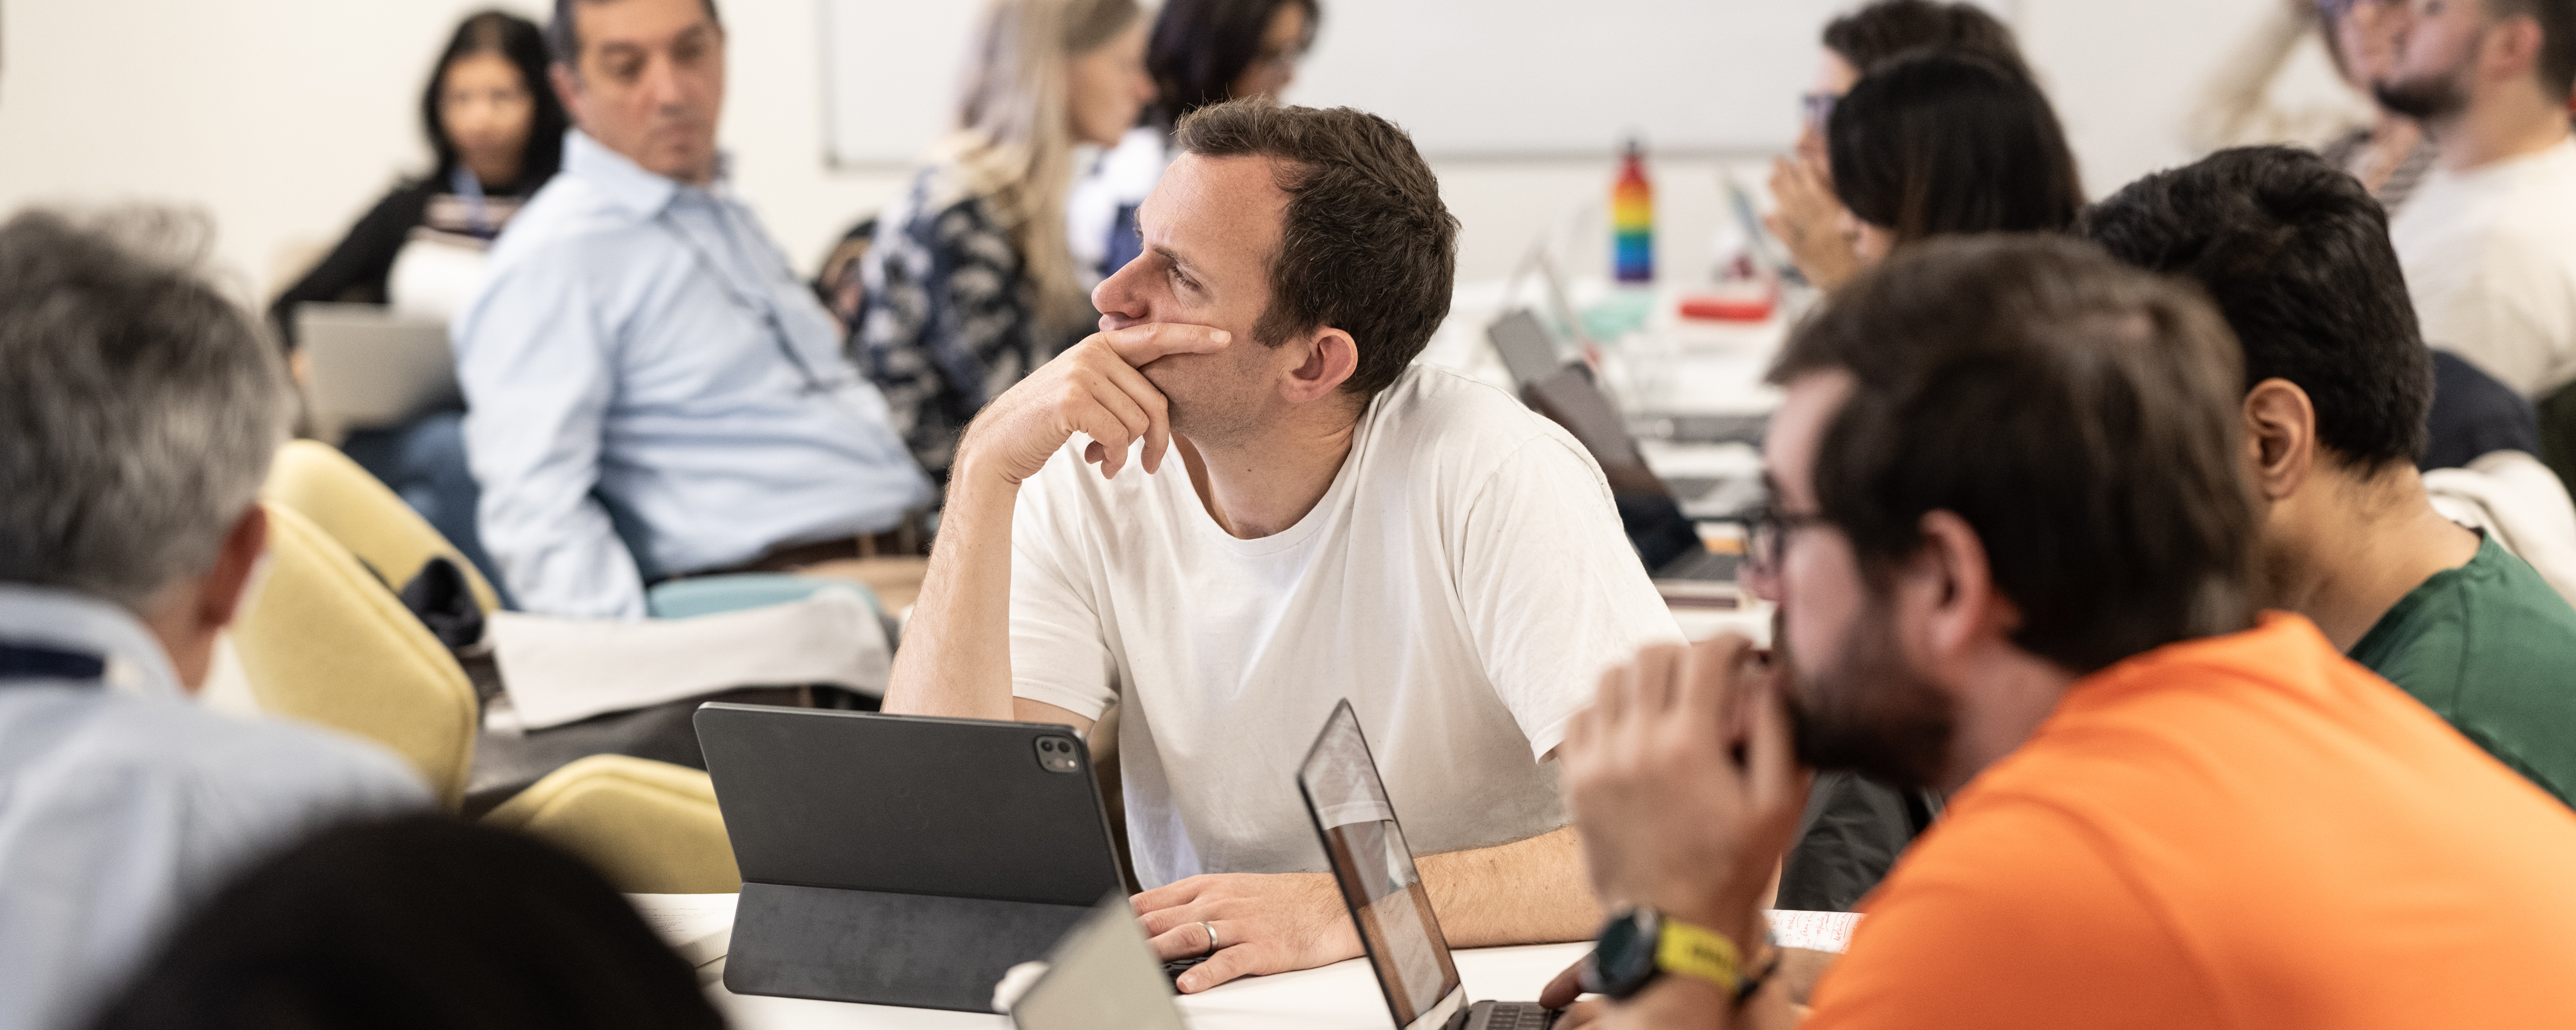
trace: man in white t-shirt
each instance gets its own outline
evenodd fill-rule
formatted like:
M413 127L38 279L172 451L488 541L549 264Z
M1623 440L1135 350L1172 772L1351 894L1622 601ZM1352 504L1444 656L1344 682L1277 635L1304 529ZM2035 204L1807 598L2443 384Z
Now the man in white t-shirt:
M1584 939L1599 921L1557 793L1551 753L1605 669L1642 643L1681 637L1622 533L1603 474L1572 437L1498 390L1412 362L1448 310L1457 230L1430 171L1401 130L1374 115L1240 101L1204 108L1178 127L1178 158L1140 212L1144 253L1094 291L1104 328L991 403L963 438L931 567L885 699L892 712L1089 725L1118 704L1127 821L1146 926L1164 958L1210 955L1179 982L1195 992L1236 977L1323 965L1362 951L1294 785L1295 768L1336 702L1348 697L1371 741L1449 941L1464 946Z
M2571 140L2567 105L2576 84L2576 0L2432 0L2412 4L2399 55L2376 91L2385 107L2419 119L2440 149L2439 164L2390 229L2428 343L2461 355L2526 396L2540 399L2576 379L2576 140Z

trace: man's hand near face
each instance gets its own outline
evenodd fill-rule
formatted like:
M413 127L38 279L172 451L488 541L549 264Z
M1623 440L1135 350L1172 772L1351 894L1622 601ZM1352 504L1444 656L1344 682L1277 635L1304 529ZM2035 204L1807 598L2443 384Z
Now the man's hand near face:
M1776 158L1769 184L1778 209L1764 216L1765 227L1789 249L1792 261L1814 286L1827 289L1838 286L1858 273L1860 263L1844 227L1845 212L1824 170L1801 157Z
M1558 752L1566 796L1598 895L1611 907L1650 905L1671 918L1723 933L1737 945L1749 967L1765 952L1761 900L1804 807L1807 775L1794 764L1789 727L1767 671L1757 667L1750 643L1731 635L1687 648L1649 647L1633 663L1606 672L1596 706L1576 718ZM1605 1013L1608 1026L1641 1020L1646 1025L1666 1025L1665 1012L1705 1012L1713 1026L1733 1007L1711 986L1666 976L1629 1004ZM1572 998L1571 984L1561 977L1542 1000L1560 1004ZM1780 994L1776 987L1763 993L1766 1011Z
M1052 705L1012 698L1009 614L1013 514L1020 484L1037 474L1077 431L1093 437L1085 456L1110 478L1126 467L1130 445L1143 438L1142 471L1156 473L1171 442L1167 400L1138 369L1166 355L1217 352L1233 341L1231 333L1194 324L1137 325L1093 335L1042 366L986 407L961 439L936 547L883 704L888 713L1060 723L1086 733L1092 721Z
M1158 472L1171 440L1167 399L1139 370L1146 364L1172 354L1215 352L1232 342L1231 333L1195 324L1148 324L1095 334L1048 362L990 404L974 421L960 442L956 476L989 476L1014 486L1035 475L1077 431L1093 438L1084 456L1111 479L1126 465L1130 444L1141 438L1146 442L1139 461L1147 474Z

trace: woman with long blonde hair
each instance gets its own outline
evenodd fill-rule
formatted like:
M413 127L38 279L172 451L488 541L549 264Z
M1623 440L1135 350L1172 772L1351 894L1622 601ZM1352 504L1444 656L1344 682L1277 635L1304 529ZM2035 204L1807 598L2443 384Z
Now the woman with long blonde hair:
M854 357L882 390L917 460L944 482L959 433L985 402L1091 331L1096 319L1067 241L1065 204L1075 179L1076 144L1114 146L1156 94L1143 62L1148 28L1136 0L991 0L981 22L961 93L957 128L938 144L907 190L881 217L859 269L865 297L853 338Z

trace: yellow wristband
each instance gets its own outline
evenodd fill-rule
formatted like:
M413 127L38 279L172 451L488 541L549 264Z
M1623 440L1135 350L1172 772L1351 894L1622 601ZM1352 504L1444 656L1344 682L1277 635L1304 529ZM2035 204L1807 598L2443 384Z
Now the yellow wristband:
M1741 955L1736 946L1723 934L1667 918L1662 923L1656 952L1658 968L1664 972L1701 979L1715 984L1731 996L1738 988L1742 979Z

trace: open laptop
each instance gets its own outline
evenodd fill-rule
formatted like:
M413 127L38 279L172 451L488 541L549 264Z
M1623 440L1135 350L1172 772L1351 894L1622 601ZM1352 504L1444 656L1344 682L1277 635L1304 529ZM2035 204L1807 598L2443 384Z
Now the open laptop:
M1108 893L1127 890L1086 748L1078 735L1064 726L708 703L693 718L743 882L723 981L732 992L990 1013L994 986L1012 966L1041 958Z
M1565 428L1599 463L1614 492L1625 496L1670 497L1687 509L1690 503L1729 487L1728 480L1687 478L1663 479L1648 466L1636 440L1609 397L1599 387L1586 364L1563 358L1554 336L1533 311L1522 309L1503 316L1489 327L1488 336L1532 408ZM1693 548L1651 572L1657 580L1716 583L1734 582L1739 575L1740 556Z
M307 360L306 385L316 423L346 429L368 429L402 425L425 413L462 403L445 321L397 315L382 305L307 302L294 309L299 345Z
M1010 1005L1009 1013L1017 1030L1186 1030L1172 990L1125 894L1107 896L1053 948L1046 958L1047 971Z
M1545 1030L1558 1014L1533 1003L1470 1002L1350 702L1338 703L1298 771L1298 785L1399 1030Z

